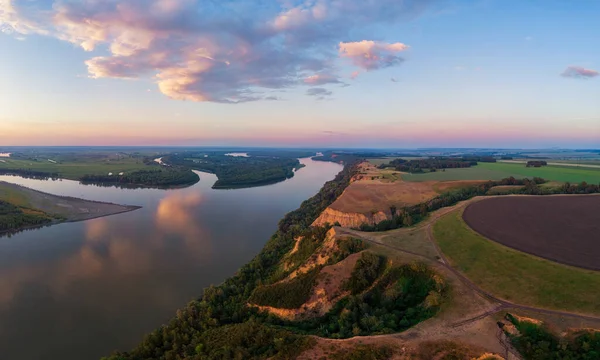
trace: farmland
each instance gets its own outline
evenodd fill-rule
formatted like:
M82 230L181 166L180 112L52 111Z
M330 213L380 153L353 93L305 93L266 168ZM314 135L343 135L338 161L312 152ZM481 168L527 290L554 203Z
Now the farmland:
M53 159L25 159L3 158L4 162L0 162L0 170L5 169L27 169L47 173L55 173L63 178L73 180L79 180L82 176L90 174L104 174L112 173L117 174L121 172L128 172L145 169L149 167L143 163L143 159L130 157L118 158L99 158L83 157L79 159L71 159L63 161L58 160L48 161Z
M510 163L486 163L480 162L478 165L470 168L452 169L421 174L402 174L402 179L409 182L432 181L465 180L499 180L511 176L517 178L527 178L539 177L549 180L564 182L578 183L584 181L590 183L600 183L600 169L568 167L569 166L545 166L540 168L526 167L522 164Z
M593 211L600 206L600 197L593 195L582 195L580 196L537 196L499 197L473 203L466 208L463 216L466 223L473 229L487 238L498 242L509 247L551 260L574 266L596 270L600 270L600 243L596 240L600 239L600 213Z
M487 239L468 227L462 218L462 210L449 213L435 223L433 229L435 240L452 265L484 290L500 298L526 305L591 314L600 314L600 303L598 303L597 292L589 290L600 288L600 272L571 267L530 255L507 247Z

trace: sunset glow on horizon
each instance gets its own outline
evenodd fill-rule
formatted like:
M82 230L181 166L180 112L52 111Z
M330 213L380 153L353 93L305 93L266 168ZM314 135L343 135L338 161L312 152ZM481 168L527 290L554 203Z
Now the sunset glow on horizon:
M473 0L469 1L325 0L252 1L148 0L0 0L0 146L45 145L253 146L410 148L441 147L600 148L600 93L599 2Z

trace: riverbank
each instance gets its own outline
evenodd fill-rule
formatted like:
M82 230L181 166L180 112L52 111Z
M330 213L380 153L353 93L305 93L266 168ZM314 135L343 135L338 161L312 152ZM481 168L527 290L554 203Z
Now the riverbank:
M42 226L48 226L64 222L72 222L88 220L132 211L139 209L139 206L122 205L63 196L54 195L42 192L18 185L0 181L0 200L4 201L20 209L25 214L29 213L43 214L53 220L42 224L30 226L19 226L2 231L0 233L11 233Z

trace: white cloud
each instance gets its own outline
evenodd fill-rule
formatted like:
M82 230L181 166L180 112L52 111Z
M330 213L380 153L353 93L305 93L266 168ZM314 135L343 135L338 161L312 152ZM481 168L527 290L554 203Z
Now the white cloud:
M268 91L303 85L344 84L335 74L338 70L337 57L346 57L363 70L372 70L397 65L404 60L398 55L408 47L401 43L384 43L365 40L357 42L339 42L356 31L377 24L395 22L422 12L422 1L371 0L314 0L306 2L270 0L258 3L250 0L217 2L194 0L88 0L71 1L57 0L46 2L23 0L0 0L0 30L18 35L39 34L50 36L75 44L84 50L97 52L85 62L91 78L148 78L156 82L160 91L168 97L180 100L234 103L264 99Z

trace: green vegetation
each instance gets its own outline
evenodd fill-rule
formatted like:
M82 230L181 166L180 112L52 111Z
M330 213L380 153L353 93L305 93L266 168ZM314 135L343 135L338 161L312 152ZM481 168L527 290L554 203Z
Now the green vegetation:
M331 264L335 264L343 260L350 255L356 253L360 252L368 248L367 244L363 241L359 239L353 238L347 238L345 239L337 239L336 242L337 248L331 256L329 261Z
M52 222L52 217L40 211L19 207L0 199L0 233L13 231L28 227L44 225Z
M564 166L544 166L539 168L531 167L527 167L523 164L505 163L482 163L477 166L485 169L503 172L512 176L516 174L518 178L527 177L540 177L549 180L576 183L584 182L597 184L600 183L600 169L570 167Z
M528 178L539 177L549 180L576 183L584 182L597 184L600 183L600 169L571 167L565 166L550 165L538 168L532 167L527 167L523 164L498 162L494 163L481 162L476 166L460 169L447 169L443 171L430 172L421 174L403 174L401 178L405 181L440 181L463 180L498 180L509 177L522 178Z
M264 325L255 320L250 320L244 323L229 325L209 330L202 334L191 342L192 351L186 354L186 359L263 359L267 358L275 360L294 359L304 351L313 346L314 341L308 337L297 335L287 330L277 329Z
M398 171L407 172L415 174L421 174L427 172L436 172L440 170L443 172L447 169L464 168L468 168L477 165L478 161L495 162L495 158L485 157L462 157L458 158L442 157L434 157L432 158L425 158L410 160L403 159L401 158L395 159L386 164L379 165L380 169L392 168Z
M342 349L331 354L327 359L336 360L385 360L389 359L394 355L394 351L391 347L387 346L363 345L358 345L350 349Z
M519 333L517 334L507 334L515 348L520 352L524 359L531 360L575 359L586 360L594 360L600 358L600 332L582 330L567 337L560 338L552 333L542 325L526 321L520 321L509 313L506 317L514 324Z
M272 318L267 318L272 324L284 326L311 334L333 338L345 338L362 335L372 335L392 333L402 331L436 314L446 290L446 285L433 271L423 264L411 264L388 269L375 283L368 291L347 297L338 302L325 316L300 322L293 322Z
M379 276L385 265L385 258L369 252L364 252L356 263L352 272L351 276L343 286L342 286L344 290L349 290L353 296L362 292L372 285Z
M140 155L114 154L110 155L82 153L70 154L41 153L33 155L14 155L9 158L3 158L4 162L0 162L0 173L14 173L21 171L23 176L29 172L35 175L45 177L58 177L73 180L78 180L85 175L105 175L109 173L117 174L123 172L125 173L149 168L145 163L148 159Z
M84 175L79 180L84 184L121 185L126 186L128 185L156 187L162 187L186 185L190 185L199 181L199 176L195 173L188 169L182 168L163 167L149 170L140 170L127 173L122 175L118 174L108 175Z
M292 279L265 286L257 287L249 299L249 302L261 306L267 306L288 309L297 309L309 300L313 286L322 267L317 267Z
M308 259L323 242L325 240L327 232L331 227L327 227L311 227L301 234L297 250L286 260L289 270L292 270L296 268L307 261Z
M162 158L164 161L172 165L213 173L219 178L212 188L234 188L249 187L276 183L285 180L294 176L294 171L304 166L295 158L283 157L252 156L248 157L236 157L224 155L224 153L214 153L183 152L176 154L168 155Z
M228 279L221 285L207 288L201 298L192 302L177 312L177 316L167 324L152 332L132 351L125 353L118 353L106 359L115 360L187 359L194 358L205 359L211 356L198 355L197 348L210 331L222 327L245 323L258 315L256 309L246 306L248 299L258 286L267 283L277 271L279 263L292 248L297 237L302 235L319 214L337 198L348 185L351 178L356 172L356 166L346 166L334 180L326 183L317 195L303 202L300 208L287 214L280 222L277 231L267 243L259 255L240 269L236 275ZM253 355L253 358L267 359L275 348L280 352L296 349L299 344L295 341L280 341L278 337L265 337L260 354ZM200 351L205 351L201 346Z
M433 229L435 238L441 249L454 266L480 287L500 298L528 305L560 310L600 314L600 306L597 293L588 289L600 289L600 272L589 271L559 264L512 249L486 239L468 227L462 219L462 212L456 211L445 216L436 222Z

